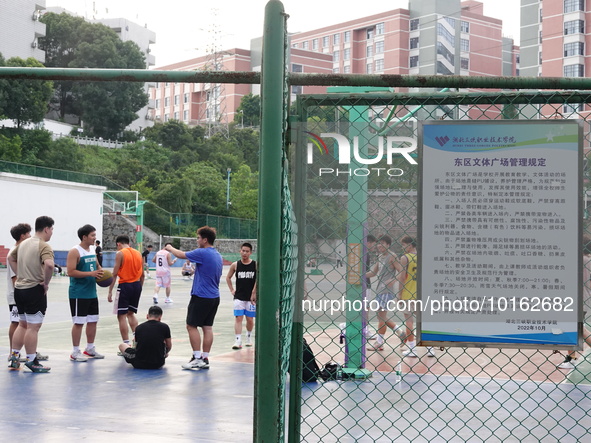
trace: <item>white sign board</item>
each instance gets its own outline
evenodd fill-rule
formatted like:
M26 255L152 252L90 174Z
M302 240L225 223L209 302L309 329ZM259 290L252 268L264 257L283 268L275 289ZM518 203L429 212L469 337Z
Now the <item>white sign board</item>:
M580 123L574 120L546 121L452 121L423 122L419 131L420 168L418 299L420 303L417 329L420 343L447 346L545 347L575 349L580 346L582 275L581 225L582 219L582 131Z

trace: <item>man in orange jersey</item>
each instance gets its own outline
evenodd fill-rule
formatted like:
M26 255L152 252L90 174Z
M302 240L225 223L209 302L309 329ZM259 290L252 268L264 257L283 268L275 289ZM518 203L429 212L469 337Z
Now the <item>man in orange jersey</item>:
M142 256L140 252L130 247L130 238L126 235L121 235L116 238L116 246L117 250L113 272L113 281L109 288L108 299L109 303L113 301L112 292L118 277L119 281L116 299L117 307L116 311L121 335L124 343L129 344L129 327L133 334L138 324L136 316L137 311L144 281L143 262Z

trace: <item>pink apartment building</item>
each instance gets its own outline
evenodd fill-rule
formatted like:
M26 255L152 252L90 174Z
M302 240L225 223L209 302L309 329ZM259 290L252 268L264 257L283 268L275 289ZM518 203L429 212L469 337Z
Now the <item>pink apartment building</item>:
M492 77L518 74L518 50L511 39L502 37L502 21L484 15L483 3L476 1L444 0L409 0L409 9L398 9L291 35L290 40L289 68L291 72L316 73L430 75L475 75ZM231 122L243 95L259 92L258 85L222 85L194 84L158 84L152 93L155 105L154 119L162 121L176 119L192 125L216 121ZM225 51L220 56L224 70L249 71L260 70L261 38L252 41L250 50L236 49ZM206 56L158 68L166 70L194 70L205 69L212 63ZM325 87L293 86L292 94L326 92ZM451 116L455 118L479 117L484 112L487 118L495 118L498 111L484 109L473 114ZM438 110L443 116L444 110Z

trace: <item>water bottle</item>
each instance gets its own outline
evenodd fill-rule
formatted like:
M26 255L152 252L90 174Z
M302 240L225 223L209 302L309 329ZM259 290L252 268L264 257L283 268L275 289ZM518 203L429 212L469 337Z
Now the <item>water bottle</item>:
M397 384L401 382L402 374L401 361L399 361L395 368L395 383Z

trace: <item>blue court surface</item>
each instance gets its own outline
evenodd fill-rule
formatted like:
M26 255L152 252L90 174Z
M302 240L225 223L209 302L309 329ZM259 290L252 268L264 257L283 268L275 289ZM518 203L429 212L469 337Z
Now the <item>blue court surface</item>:
M540 383L521 381L482 379L463 377L405 374L399 384L394 373L374 372L372 378L366 382L337 381L305 384L302 393L302 441L309 442L494 442L590 442L591 419L588 414L591 404L591 387L587 385Z
M180 366L186 359L170 359L162 370L135 370L120 357L110 357L106 359L77 363L64 359L48 360L52 372L45 374L35 374L26 369L0 371L0 426L3 441L25 441L56 442L78 441L97 442L166 442L170 441L217 442L252 442L253 378L253 364L220 362L208 370L181 370Z

